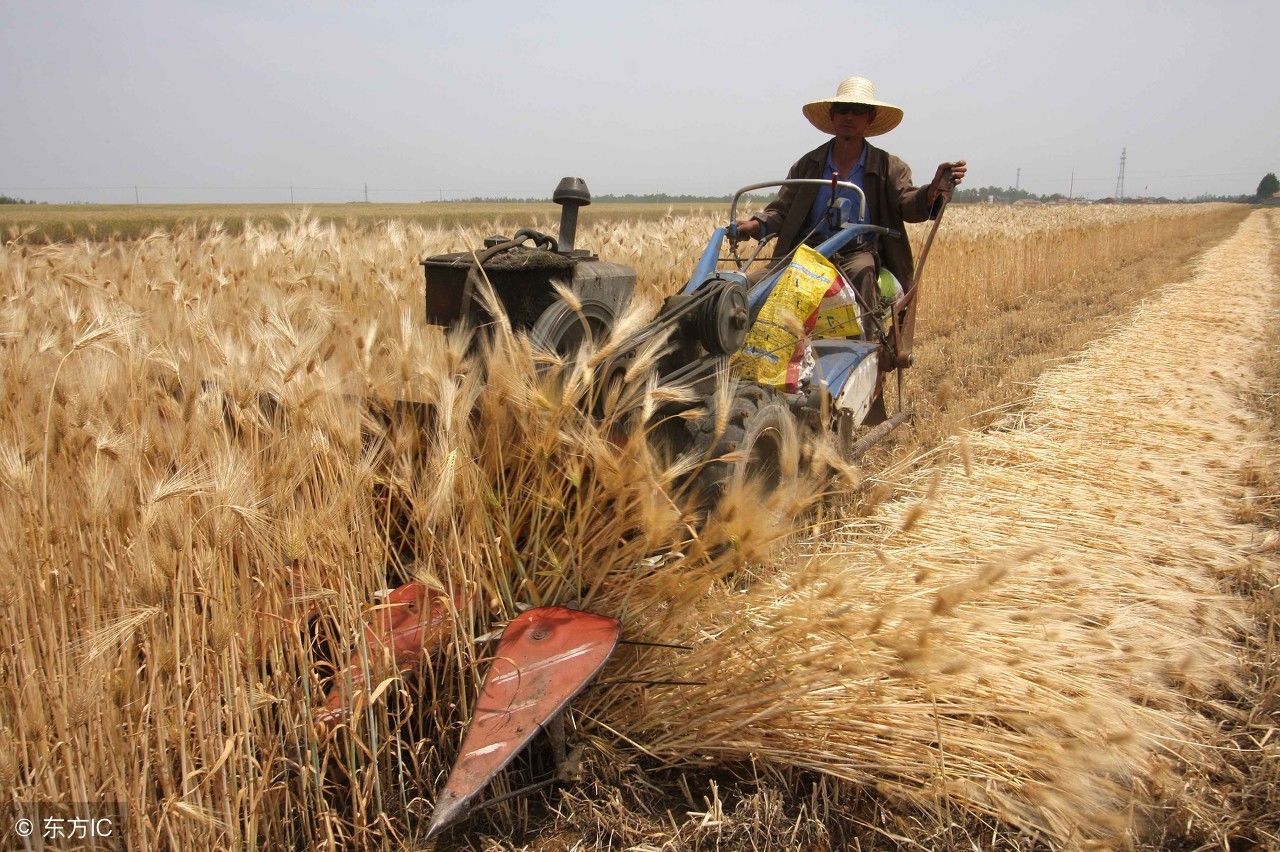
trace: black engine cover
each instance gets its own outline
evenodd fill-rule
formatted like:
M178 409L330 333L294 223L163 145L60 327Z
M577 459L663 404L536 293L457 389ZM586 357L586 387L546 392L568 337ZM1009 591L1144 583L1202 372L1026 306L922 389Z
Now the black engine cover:
M570 255L524 246L519 246L497 254L485 263L484 270L515 329L528 329L556 297L551 281L557 281L584 298L593 298L608 303L618 314L625 308L634 289L636 277L633 269L577 252ZM424 269L426 321L430 324L448 326L459 320L463 313L462 299L468 272L476 259L472 252L457 252L429 257L421 263Z

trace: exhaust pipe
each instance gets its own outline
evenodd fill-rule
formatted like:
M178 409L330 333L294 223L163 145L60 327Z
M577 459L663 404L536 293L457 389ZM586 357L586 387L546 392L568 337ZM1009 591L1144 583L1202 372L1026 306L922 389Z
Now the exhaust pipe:
M558 244L558 251L564 255L573 252L577 226L578 208L590 204L591 197L584 179L575 177L563 177L553 193L552 201L562 206Z

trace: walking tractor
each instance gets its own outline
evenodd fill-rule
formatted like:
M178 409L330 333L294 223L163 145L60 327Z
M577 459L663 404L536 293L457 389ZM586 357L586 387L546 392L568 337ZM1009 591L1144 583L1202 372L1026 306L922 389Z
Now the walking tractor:
M623 340L613 340L595 368L595 387L618 389L623 383L691 389L693 393L663 395L694 402L664 403L646 425L667 452L702 461L686 486L707 511L732 481L748 481L766 493L798 475L802 445L824 431L833 436L844 459L854 460L908 417L900 402L902 369L909 367L920 276L946 200L941 199L913 281L906 290L883 271L874 292L858 293L844 280L831 258L899 234L865 222L867 200L857 185L832 181L832 204L825 215L834 235L812 247L805 245L758 273L749 272L766 242L742 258L734 224L715 229L682 290L666 298L654 319ZM495 299L482 297L489 286L514 330L527 333L533 346L565 358L610 336L635 289L636 273L575 246L578 209L591 201L584 181L565 177L552 195L562 210L558 237L523 229L510 238L488 237L483 248L424 259L426 314L429 324L472 324L480 335L494 321ZM621 623L608 616L557 606L540 606L513 618L501 633L456 762L436 800L429 836L466 815L488 783L543 729L556 741L562 711L604 666L621 638ZM366 635L368 648L384 651L401 671L410 669L444 637L451 607L440 593L413 582L392 591ZM363 668L354 656L346 676L337 678L319 722L329 725L342 718L353 686L364 683ZM749 185L735 192L730 207L730 224L744 195L757 190L824 180L790 180ZM882 392L889 372L897 373L899 410L888 416ZM717 385L727 374L733 383L727 415L718 417ZM859 201L858 216L835 189L852 189ZM650 375L635 379L639 357L653 364ZM573 293L566 299L553 282Z

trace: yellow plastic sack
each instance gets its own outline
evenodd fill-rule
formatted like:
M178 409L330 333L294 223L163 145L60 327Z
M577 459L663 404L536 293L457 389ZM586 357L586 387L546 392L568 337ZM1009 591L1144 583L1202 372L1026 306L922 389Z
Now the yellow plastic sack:
M817 316L808 339L853 337L860 335L862 330L859 320L860 313L857 299L852 288L842 276L838 276L819 304Z
M801 245L763 306L733 364L741 377L793 393L805 379L805 364L810 340L815 337L848 337L860 334L856 301L851 289L830 262L808 246Z

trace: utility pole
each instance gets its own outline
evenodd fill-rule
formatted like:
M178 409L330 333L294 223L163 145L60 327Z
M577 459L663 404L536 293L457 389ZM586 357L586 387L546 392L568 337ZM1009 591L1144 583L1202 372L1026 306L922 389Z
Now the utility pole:
M1017 173L1015 185L1015 192L1020 190L1020 176L1021 170L1020 166L1017 170Z
M1071 174L1068 199L1073 200L1074 174L1074 169L1073 167Z
M1124 186L1125 168L1127 157L1127 147L1122 147L1122 151L1116 185L1115 196L1118 201L1124 198Z
M366 204L369 203L368 190L368 186L366 181L364 184L364 201Z
M292 184L290 186L290 204L293 205L294 203L294 188Z
M134 186L135 192L135 204L140 204L140 200L139 189L137 185Z

